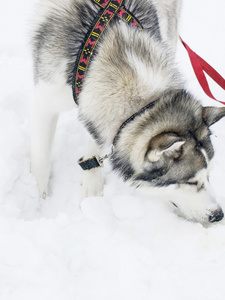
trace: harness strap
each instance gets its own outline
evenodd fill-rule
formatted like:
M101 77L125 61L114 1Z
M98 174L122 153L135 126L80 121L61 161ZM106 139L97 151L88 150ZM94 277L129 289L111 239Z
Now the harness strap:
M225 90L225 79L211 66L203 59L197 54L180 38L181 41L187 51L190 58L191 63L196 76L201 86L204 91L209 97L222 104L225 105L225 102L216 99L213 95L209 87L209 85L206 77L204 73L204 72L208 74L219 86Z
M143 29L138 21L129 11L124 8L122 8L123 0L113 0L109 1L103 0L92 0L101 7L101 8L93 24L88 32L86 36L79 52L77 58L74 71L73 86L73 95L77 105L80 92L81 93L85 75L88 68L89 63L94 53L95 48L100 38L108 25L113 19L116 16L120 17L123 20L134 27L141 29Z
M118 10L117 15L117 17L120 17L121 19L134 27L137 27L139 29L143 29L142 25L141 25L136 17L127 9L123 6ZM108 0L91 0L94 2L100 6L100 7L105 8L108 2Z

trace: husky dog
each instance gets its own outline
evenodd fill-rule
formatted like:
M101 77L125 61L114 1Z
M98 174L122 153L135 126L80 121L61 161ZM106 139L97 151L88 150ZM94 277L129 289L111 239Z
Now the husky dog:
M175 63L175 50L178 37L177 28L180 0L124 0L124 7L141 22L143 30L138 30L117 17L110 23L96 46L95 53L89 66L79 98L79 118L90 133L90 142L84 160L94 155L103 155L110 145L115 144L110 160L113 169L126 181L135 187L166 189L170 201L178 212L187 218L202 222L213 222L222 220L224 214L209 190L208 165L214 154L209 127L225 115L225 108L203 107L197 99L187 91ZM37 179L40 195L44 197L47 193L50 168L50 155L59 113L76 106L72 96L72 88L75 63L84 38L100 9L98 1L86 0L42 0L39 5L33 33L32 43L35 78L35 98L33 107L31 147L31 170ZM99 167L84 172L82 188L82 197L102 195L104 181L101 168Z

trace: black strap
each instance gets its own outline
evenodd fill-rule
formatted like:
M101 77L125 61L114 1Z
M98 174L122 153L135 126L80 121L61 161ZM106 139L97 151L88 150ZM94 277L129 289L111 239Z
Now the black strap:
M78 105L79 99L79 94L81 93L85 76L90 62L94 56L96 47L99 41L105 30L109 24L115 17L119 17L125 22L135 28L142 30L142 26L132 13L123 6L123 0L93 0L100 8L100 9L95 19L89 29L86 35L78 53L75 65L73 79L73 94L74 100Z
M83 157L78 160L78 163L83 170L90 170L94 168L102 167L103 166L103 162L98 156L94 156L86 160L83 159Z
M119 138L121 132L124 128L127 125L137 117L144 113L145 111L154 107L155 105L159 100L154 100L156 101L151 102L147 105L142 108L137 112L135 113L124 122L120 127L115 137L114 136L113 145L115 146Z

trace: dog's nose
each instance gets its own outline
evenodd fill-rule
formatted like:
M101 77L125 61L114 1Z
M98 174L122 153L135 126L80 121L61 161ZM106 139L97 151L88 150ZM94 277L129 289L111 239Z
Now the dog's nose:
M209 217L209 221L210 223L217 222L221 221L224 217L224 214L222 209L220 208L212 212L210 216Z

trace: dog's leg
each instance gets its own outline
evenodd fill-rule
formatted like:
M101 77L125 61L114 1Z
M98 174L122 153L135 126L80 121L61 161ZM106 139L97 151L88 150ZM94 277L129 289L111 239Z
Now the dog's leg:
M31 171L37 180L39 191L41 197L45 198L48 192L48 185L50 170L50 158L51 150L54 138L54 135L57 123L58 118L58 114L53 111L53 113L49 108L47 103L46 108L43 102L48 99L35 99L33 107L32 120L31 146Z
M41 82L35 87L35 95L32 114L31 125L31 171L37 180L40 196L45 198L48 192L48 185L50 170L50 157L59 113L70 108L74 107L74 103L72 97L71 89L65 85L63 81L59 81L58 83L52 84Z
M178 24L180 12L181 4L182 0L156 0L157 7L158 11L159 21L161 33L163 40L168 43L173 51L177 50L176 49L177 42L178 38Z
M88 197L95 196L102 196L103 194L104 177L103 174L102 169L103 168L100 167L89 170L83 171L82 181L81 186L81 202L84 198ZM101 156L101 151L98 145L91 139L90 139L88 144L88 148L85 156L84 159L87 159L97 154Z

